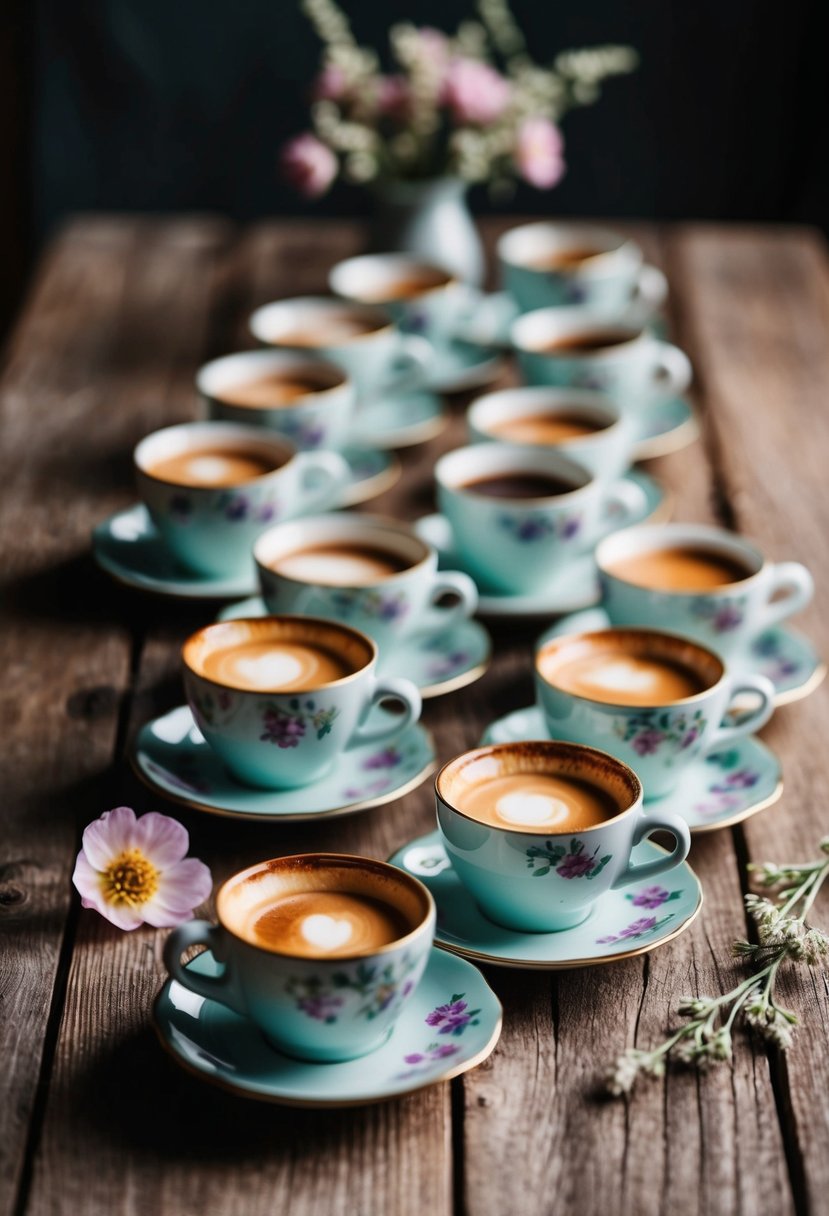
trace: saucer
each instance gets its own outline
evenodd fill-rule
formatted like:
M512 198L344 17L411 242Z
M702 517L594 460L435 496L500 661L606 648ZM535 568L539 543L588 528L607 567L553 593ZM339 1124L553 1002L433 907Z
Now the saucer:
M349 466L352 480L342 491L337 507L347 507L362 503L379 495L392 486L399 480L402 470L399 460L391 453L379 449L380 445L370 445L362 446L350 445L339 450Z
M235 1094L290 1106L311 1107L338 1107L382 1102L455 1077L483 1062L492 1052L501 1034L502 1006L477 968L445 951L433 947L418 987L405 1005L386 1042L374 1052L351 1061L328 1063L304 1062L276 1051L248 1020L215 1001L194 994L174 980L167 980L152 1006L154 1026L163 1048L186 1070ZM207 950L188 964L197 974L215 976L222 970Z
M396 643L394 649L380 658L377 669L385 676L404 677L414 681L424 699L442 696L474 682L484 674L488 666L491 653L491 639L485 628L477 621L469 619L458 622L449 629L439 628L428 632L416 633ZM218 621L263 617L268 614L263 598L256 596L226 607L216 616Z
M509 292L503 290L489 293L482 293L476 302L473 316L468 317L457 327L456 336L468 342L505 349L511 349L511 326L523 312ZM665 338L667 329L665 319L659 311L654 311L653 305L631 302L619 316L620 321L645 328L658 337ZM668 285L664 274L654 266L647 266L647 271L651 280L658 278L663 286L664 296L668 295ZM594 309L585 304L584 313L588 318ZM575 300L570 303L570 308L581 306L583 301Z
M650 403L636 410L638 438L633 450L633 459L637 461L666 455L681 450L699 438L699 425L694 409L684 397L674 397Z
M586 554L569 563L552 585L530 593L514 594L479 586L478 615L494 617L522 617L551 616L578 611L597 603L601 595L593 554ZM462 560L454 551L450 524L442 514L437 513L420 518L414 524L415 532L438 550L441 569L465 569ZM652 478L640 470L631 470L624 479L642 487L647 499L646 512L641 519L632 520L630 524L644 522L662 522L670 516L673 504L670 495Z
M352 432L357 442L371 449L389 449L407 447L425 442L442 432L449 421L441 399L436 394L426 391L413 391L387 397L383 397L361 404L352 428Z
M781 796L783 787L781 767L776 755L756 737L748 736L734 741L723 750L698 759L684 770L680 783L673 792L647 805L673 811L685 819L693 833L702 833L730 826L776 803ZM491 723L482 736L481 744L542 740L551 738L539 706L530 706L513 712Z
M399 798L420 785L437 765L431 734L420 723L411 726L392 742L368 743L348 749L340 756L332 773L307 786L296 790L261 790L238 782L206 743L187 706L180 706L142 726L132 746L129 758L138 776L157 793L191 808L227 817L275 822L341 816L380 805ZM382 721L388 715L381 707L372 711L369 720Z
M748 652L730 661L729 668L737 675L762 675L769 679L775 688L775 706L781 706L804 698L817 688L826 675L826 666L808 639L798 632L785 626L778 626L766 631L752 643ZM605 629L610 626L610 620L602 608L598 607L563 617L543 633L536 644L536 649L550 639L572 633Z
M526 969L558 969L602 964L647 953L677 937L689 927L700 911L704 895L698 878L686 861L654 882L645 881L607 892L585 921L574 928L560 932L526 933L501 927L486 918L460 882L442 845L440 833L436 830L405 845L388 860L419 879L430 889L437 906L436 945L467 958L499 966ZM633 848L632 859L640 864L659 857L665 851L648 840Z
M496 348L457 338L452 338L439 345L433 345L433 356L430 360L426 379L427 387L435 392L450 393L473 389L489 383L494 379L500 368L502 355Z

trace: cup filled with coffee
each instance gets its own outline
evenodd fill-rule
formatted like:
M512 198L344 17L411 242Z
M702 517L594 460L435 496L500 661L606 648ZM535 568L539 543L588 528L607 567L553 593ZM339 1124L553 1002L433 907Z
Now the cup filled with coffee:
M354 1059L381 1047L422 977L434 936L436 910L430 893L417 879L388 864L352 855L312 853L266 860L232 876L219 890L216 899L217 925L201 919L184 923L173 931L165 943L164 960L169 973L180 985L249 1019L276 1049L304 1060L330 1062ZM181 964L181 954L193 946L206 946L223 965L221 975L199 975Z
M353 420L356 398L355 388L342 368L308 354L261 350L237 353L217 359L203 366L197 374L196 385L204 400L207 416L212 419L262 427L283 435L301 451L341 447L347 443Z
M421 697L415 685L407 679L377 677L378 649L372 639L345 625L313 617L283 616L215 623L198 631L185 642L182 652L185 693L195 720L206 740L236 778L246 784L265 789L300 789L326 775L346 748L395 738L420 717ZM388 701L397 703L403 712L383 715L383 721L365 724L370 708Z
M424 382L430 351L428 344L414 334L403 334L387 311L373 305L357 304L330 297L310 296L272 302L256 310L250 318L250 330L262 345L297 354L313 355L341 367L356 387L359 403L370 401L382 396L402 394L417 389Z
M774 687L761 675L729 676L720 656L683 636L649 629L613 628L558 637L542 645L535 655L535 681L538 700L551 738L597 746L634 768L643 783L645 801L671 793L689 764L729 745L735 739L759 730L770 718L774 708ZM728 710L748 693L754 705L734 722L727 722Z
M637 309L643 318L655 311L667 296L667 282L660 270L644 264L642 252L637 244L621 234L594 224L546 221L517 226L503 234L496 247L501 281L522 312L548 307L579 306L611 312Z
M351 477L346 461L334 452L298 453L286 439L257 428L218 422L180 424L153 433L140 442L133 453L138 492L165 544L185 567L208 576L226 577L253 572L252 545L259 534L275 521L331 506Z
M596 553L603 590L603 604L613 625L669 626L728 657L744 654L762 633L807 606L813 595L813 579L804 565L791 561L776 563L766 560L752 543L722 528L679 523L633 527L603 541Z
M472 403L467 412L467 424L471 442L493 441L532 448L555 448L584 466L594 477L606 480L618 479L630 466L637 434L633 419L628 413L622 413L612 399L602 394L583 390L524 386L485 394Z
M611 528L618 527L645 509L645 496L640 486L622 481L608 484L593 478L585 467L552 448L528 448L512 444L480 443L452 451L436 462L435 471L439 508L450 524L458 556L474 578L492 588L515 594L530 592L549 583L569 562L587 552Z
M609 393L624 406L632 408L683 392L691 381L691 366L687 357L678 347L655 338L638 324L619 320L615 315L569 308L547 308L524 314L511 326L511 340L526 383L564 388L581 388Z
M403 638L415 632L451 628L452 624L473 614L477 605L477 589L469 576L460 572L437 570L437 552L418 537L410 527L399 522L370 515L332 513L277 526L260 536L254 550L264 600L270 612L308 614L341 621L369 635L379 645L381 666L387 650Z
M690 845L689 827L676 813L642 809L642 786L634 770L596 748L571 743L540 741L502 744L477 748L455 757L439 771L435 781L438 824L448 856L461 882L472 894L484 915L496 923L518 931L545 932L570 929L582 922L606 892L665 873L686 859ZM655 831L668 831L675 839L673 851L653 861L634 863L630 855L635 846Z

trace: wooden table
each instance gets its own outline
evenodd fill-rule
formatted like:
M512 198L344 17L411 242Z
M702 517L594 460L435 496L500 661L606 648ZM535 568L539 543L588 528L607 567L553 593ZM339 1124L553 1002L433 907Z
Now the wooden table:
M147 1017L162 978L162 931L119 932L79 906L69 881L82 827L120 802L181 815L216 881L257 859L313 847L383 856L434 822L431 783L389 807L310 827L236 823L167 807L131 778L124 745L143 721L182 700L177 648L189 631L212 618L216 605L184 606L120 590L92 565L89 532L99 519L133 500L130 449L148 430L195 415L194 369L207 358L249 345L244 318L264 300L323 289L327 265L359 247L360 232L349 224L304 222L259 225L242 231L211 217L161 219L93 217L71 223L46 253L8 351L3 373L0 469L4 597L2 633L2 868L0 872L0 1046L4 1097L0 1141L0 1216L54 1213L221 1216L429 1213L500 1216L504 1213L826 1213L829 1190L829 1006L824 975L801 970L784 983L786 999L804 1018L786 1059L740 1033L733 1064L702 1075L678 1072L642 1086L628 1103L597 1097L597 1077L623 1046L655 1044L685 992L721 992L740 971L728 955L731 940L747 932L742 905L746 861L810 857L827 828L829 687L779 713L763 735L784 761L786 789L779 805L737 827L695 839L691 857L705 887L706 906L692 930L661 951L602 968L549 974L494 970L488 976L505 1005L504 1034L494 1055L478 1070L395 1103L343 1112L285 1110L232 1097L185 1074L158 1048ZM829 277L822 242L810 231L682 226L631 228L670 279L672 333L693 358L705 438L691 449L654 463L654 471L676 494L678 519L718 521L754 536L772 557L804 559L817 575L817 601L801 624L829 654L826 468L829 461ZM488 719L531 701L531 629L508 623L495 630L497 657L481 682L426 706L443 759L475 743ZM462 439L462 402L454 403L452 426L438 439L405 455L405 479L371 506L412 519L430 508L432 461ZM816 921L829 925L826 899Z

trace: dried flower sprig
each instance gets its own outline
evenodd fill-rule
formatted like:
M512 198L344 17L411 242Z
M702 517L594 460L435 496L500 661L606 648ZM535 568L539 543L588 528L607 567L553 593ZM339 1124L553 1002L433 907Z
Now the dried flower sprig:
M776 901L753 893L745 896L746 911L756 926L757 943L741 940L734 943L733 954L753 966L752 974L730 991L719 997L686 997L679 1004L677 1013L690 1019L653 1050L629 1049L618 1057L605 1078L608 1091L616 1096L629 1093L640 1075L662 1076L670 1059L704 1069L715 1062L732 1058L732 1030L738 1017L783 1051L790 1046L797 1016L776 1002L775 986L781 965L787 962L815 967L824 965L829 955L829 936L806 924L806 919L829 872L829 836L820 840L821 859L804 863L749 865L749 869L758 873L761 887L777 887Z

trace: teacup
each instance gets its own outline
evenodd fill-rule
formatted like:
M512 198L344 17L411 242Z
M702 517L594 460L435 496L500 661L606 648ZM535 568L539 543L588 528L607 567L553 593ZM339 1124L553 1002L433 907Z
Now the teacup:
M690 764L726 747L737 738L758 731L770 718L774 708L774 687L761 675L730 676L718 654L682 636L648 629L611 629L561 636L544 643L535 655L535 680L538 699L551 739L596 745L634 768L643 783L645 801L670 794ZM757 705L726 725L728 710L747 693Z
M645 496L640 486L623 481L607 484L592 477L585 467L553 449L524 447L497 443L482 443L454 450L440 458L435 467L439 508L450 523L459 558L474 577L490 587L516 594L530 592L550 582L567 563L587 552L607 531L621 526L645 509Z
M523 312L549 307L580 306L614 312L635 308L644 316L653 312L663 303L667 293L667 283L662 272L643 263L642 251L636 243L619 233L593 224L543 221L514 227L501 236L496 246L501 282Z
M642 809L642 787L636 773L622 762L595 748L567 743L538 741L480 747L457 756L441 769L435 781L438 825L453 868L488 919L517 931L545 932L569 929L583 922L604 894L634 882L650 881L681 863L689 853L690 835L686 821L671 812ZM668 831L676 840L671 853L652 861L635 864L631 861L632 848L655 831Z
M298 453L285 438L254 428L219 422L179 424L150 434L135 447L134 459L138 492L165 544L185 566L199 573L220 577L253 573L252 546L256 538L275 521L331 506L350 478L350 469L342 457L332 452Z
M350 1060L380 1048L422 977L434 936L435 908L431 895L419 881L391 865L356 856L314 853L264 861L232 876L218 891L216 902L218 925L199 919L176 927L164 945L164 962L171 976L187 990L219 1003L250 1020L276 1049L301 1059L323 1062ZM200 975L181 964L181 953L196 945L207 947L222 965L221 975Z
M470 576L454 571L438 572L436 552L403 523L368 515L333 513L275 527L261 536L254 550L264 600L270 612L308 614L344 622L371 636L380 648L380 660L395 643L414 632L452 628L452 624L473 614L477 605L477 590ZM447 594L456 602L443 606L437 602Z
M636 324L615 315L570 308L545 308L524 314L512 323L510 334L524 378L528 384L603 391L619 400L621 404L633 407L683 392L691 381L691 365L686 355L679 348L656 338Z
M813 579L804 565L793 561L777 563L765 560L759 550L747 540L722 528L679 523L663 525L644 525L625 530L601 542L596 557L603 589L603 604L613 625L659 626L663 623L728 657L745 652L762 633L805 607L813 597Z
M193 716L206 741L240 781L263 789L291 789L303 787L327 775L345 749L368 743L394 739L420 717L421 695L409 679L376 676L378 650L373 640L346 625L311 617L282 616L217 623L199 630L185 642L182 652L185 691ZM371 707L387 700L398 702L403 711L374 726L363 724Z
M630 466L637 435L633 419L605 395L582 390L525 386L488 393L474 401L466 413L470 441L495 441L530 447L555 448L584 466L594 477L605 480L617 480Z
M372 306L351 304L338 299L320 296L289 299L268 304L256 310L250 318L250 330L260 343L298 354L313 355L342 367L356 387L360 403L382 396L395 396L416 389L423 383L430 354L430 347L415 335L402 333L385 310Z
M284 436L301 451L343 447L347 442L352 424L356 399L355 387L341 368L307 354L260 350L237 353L217 359L203 366L197 374L196 385L203 398L208 418L266 428Z

